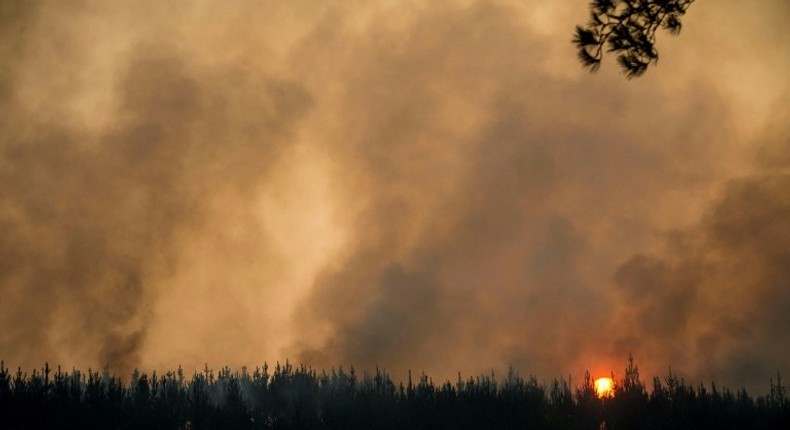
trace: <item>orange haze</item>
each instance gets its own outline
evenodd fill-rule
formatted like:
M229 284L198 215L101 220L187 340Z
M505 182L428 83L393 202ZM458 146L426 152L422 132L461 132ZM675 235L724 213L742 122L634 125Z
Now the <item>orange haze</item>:
M632 352L645 377L671 369L688 380L765 390L777 370L790 375L790 253L790 136L788 82L790 71L789 1L695 2L685 19L681 36L659 35L660 64L638 80L626 81L610 57L595 76L581 69L570 41L574 26L588 19L587 2L574 0L463 0L126 1L86 0L0 3L0 320L0 356L10 368L52 364L120 370L252 366L287 358L319 367L385 368L397 378L423 370L437 380L513 367L542 379L572 374L574 382L594 363L613 363L593 373L619 372Z

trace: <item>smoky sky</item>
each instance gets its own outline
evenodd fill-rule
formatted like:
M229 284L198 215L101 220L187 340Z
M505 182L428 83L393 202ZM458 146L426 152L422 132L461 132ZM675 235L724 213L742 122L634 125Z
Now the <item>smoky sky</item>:
M266 2L0 2L0 355L9 365L38 366L45 362L116 369L253 365L286 358L318 367L386 368L399 378L409 369L442 378L513 367L542 377L619 372L631 352L645 374L663 374L669 367L689 379L764 390L770 377L790 364L790 130L787 119L790 34L781 21L790 11L782 0L760 0L745 5L708 1L690 7L681 36L659 35L660 63L640 79L627 81L611 60L594 76L577 65L570 39L573 26L586 20L585 1L482 1Z

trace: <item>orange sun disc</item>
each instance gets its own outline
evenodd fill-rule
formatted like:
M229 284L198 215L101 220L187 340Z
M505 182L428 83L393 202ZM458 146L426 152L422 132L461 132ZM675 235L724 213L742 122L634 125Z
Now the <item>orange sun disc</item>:
M605 377L603 378L599 378L594 381L594 388L598 397L601 398L608 397L612 397L614 393L614 384L612 378Z

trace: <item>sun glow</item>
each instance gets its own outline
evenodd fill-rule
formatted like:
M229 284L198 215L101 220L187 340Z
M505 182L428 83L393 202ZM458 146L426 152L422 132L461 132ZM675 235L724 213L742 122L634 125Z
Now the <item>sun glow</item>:
M604 378L599 378L594 381L594 388L598 397L601 398L608 397L612 397L614 394L614 386L612 378L606 377L602 377Z

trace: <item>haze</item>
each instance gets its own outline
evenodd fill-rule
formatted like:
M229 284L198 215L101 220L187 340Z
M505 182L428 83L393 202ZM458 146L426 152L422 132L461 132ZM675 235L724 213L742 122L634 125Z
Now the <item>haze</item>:
M765 391L777 371L790 375L790 94L790 3L784 0L698 1L688 10L680 37L659 34L660 63L641 78L627 82L609 57L599 73L590 76L577 61L571 39L573 26L587 21L587 1L185 1L86 1L0 2L0 355L8 366L39 367L45 362L120 371L252 365L288 359L318 367L385 368L401 379L409 368L441 379L514 367L540 377L620 373L630 352L645 376L665 374L668 366L688 379Z

